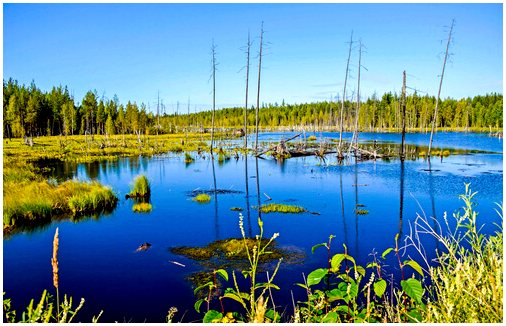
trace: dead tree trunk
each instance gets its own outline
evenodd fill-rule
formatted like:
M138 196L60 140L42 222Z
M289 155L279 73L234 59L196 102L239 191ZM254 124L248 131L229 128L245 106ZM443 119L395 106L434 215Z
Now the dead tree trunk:
M247 130L248 124L248 112L247 114L248 106L248 98L249 78L250 56L251 41L250 40L250 34L248 31L247 52L246 50L247 55L246 74L246 83L245 98L244 119L244 148L246 151L247 147L247 140L248 134Z
M259 58L258 76L257 95L256 108L256 112L255 119L256 117L255 126L255 134L256 132L255 141L255 154L259 153L258 152L258 139L259 117L259 99L260 95L261 75L262 51L263 41L263 32L264 34L263 25L263 21L261 27L260 39Z
M212 48L212 69L213 89L213 100L212 117L211 138L211 143L210 148L211 156L214 160L213 152L214 140L214 134L215 114L215 82L216 62L216 50L215 45L213 39Z
M401 100L401 108L402 128L402 135L401 142L400 157L401 161L403 161L405 157L405 127L406 107L406 73L407 72L403 71L403 82Z
M430 161L430 155L433 139L433 135L435 127L437 121L438 107L440 98L440 94L442 86L444 75L446 63L447 62L449 46L451 41L453 28L454 24L454 20L452 20L452 22L449 33L446 48L445 54L440 81L439 86L435 109L433 118L430 138L427 156Z
M348 157L350 154L350 152L353 144L355 144L355 147L358 148L358 124L360 109L360 84L361 62L361 58L362 48L361 50L362 44L360 40L359 42L359 53L358 74L357 96L356 113L354 130L351 143L350 144L348 151Z
M338 157L342 158L341 147L342 149L342 142L343 124L344 108L344 104L346 96L346 88L349 69L349 61L350 61L352 45L353 41L352 36L353 38L353 31L351 34L349 49L349 53L348 56L347 63L343 93L342 103L341 107L340 116L340 132L338 148Z

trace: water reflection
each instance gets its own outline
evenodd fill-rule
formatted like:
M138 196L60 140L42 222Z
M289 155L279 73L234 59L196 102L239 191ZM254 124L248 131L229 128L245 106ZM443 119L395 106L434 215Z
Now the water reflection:
M260 187L258 161L258 157L255 156L255 162L256 176L256 180L257 198L257 203L258 219L261 219L261 211L260 206L261 208L260 197Z
M345 206L343 190L343 182L342 178L343 172L343 168L342 164L339 168L340 191L341 212L342 222L343 220L343 227L344 243L348 248L348 240L347 227L345 213Z
M218 205L217 186L215 168L215 162L214 157L215 156L211 155L211 163L212 167L213 183L214 203L215 215L215 237L217 241L220 237L219 226L218 209Z
M249 194L249 185L248 166L248 154L244 155L245 167L245 187L246 209L247 227L248 237L252 237L251 213L250 207Z
M402 238L403 215L404 203L404 177L405 171L404 160L401 160L400 163L400 199L399 220L399 238Z

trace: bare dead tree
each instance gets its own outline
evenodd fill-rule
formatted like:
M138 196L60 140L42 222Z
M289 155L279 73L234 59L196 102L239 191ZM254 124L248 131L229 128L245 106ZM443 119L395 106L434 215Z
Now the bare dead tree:
M405 136L406 122L405 124L406 116L406 71L403 71L403 82L401 98L401 107L402 135L401 142L400 157L401 161L403 161L405 157ZM401 209L401 217L402 215L402 207ZM402 185L401 188L402 190Z
M248 125L248 112L247 114L248 106L248 99L249 79L250 57L250 51L251 47L250 34L248 30L248 37L246 54L247 54L246 75L246 81L245 98L244 119L244 149L247 149L247 141L248 133L247 129Z
M353 40L353 32L352 30L349 45L349 52L348 56L347 63L343 93L342 103L340 113L340 132L338 148L338 157L342 157L341 149L342 147L342 142L343 124L344 108L344 104L346 96L346 91L347 81L349 70L349 63L351 55L351 52Z
M216 82L215 84L216 78L215 80L216 72L216 47L213 39L211 51L212 53L212 70L213 90L213 98L212 117L211 138L211 143L210 148L211 156L214 160L213 152L214 140L214 134L215 114L215 90Z
M444 76L445 68L448 56L448 53L450 44L452 37L452 33L454 25L454 20L452 20L452 22L448 36L446 47L445 55L443 63L442 72L440 80L437 98L432 123L431 133L430 137L429 146L427 154L427 156L430 161L430 155L433 139L433 135L435 127L437 120L438 109L442 84Z
M259 153L258 152L258 140L259 118L259 100L260 96L261 74L262 55L263 37L264 32L263 25L263 20L261 26L260 38L259 59L258 74L257 95L255 121L255 134L256 132L255 141L255 154Z
M351 149L354 144L355 144L355 148L359 149L358 148L358 124L360 109L360 80L361 68L361 64L362 44L360 39L359 42L359 55L358 72L358 76L357 95L355 121L354 130L351 142L348 151L348 157L350 154Z

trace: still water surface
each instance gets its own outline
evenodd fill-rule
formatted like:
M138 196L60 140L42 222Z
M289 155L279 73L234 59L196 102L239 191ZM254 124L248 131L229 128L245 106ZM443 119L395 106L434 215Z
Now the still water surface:
M88 321L103 308L102 322L163 322L169 308L174 305L179 311L175 319L190 322L200 318L193 308L195 300L191 284L184 278L204 268L188 258L172 254L169 249L176 246L204 246L215 240L241 236L238 224L239 212L231 211L230 207L241 207L247 236L258 234L257 211L254 206L271 202L300 205L317 214L262 214L266 236L279 232L278 245L305 252L305 260L299 264L283 264L275 282L282 289L274 294L276 304L291 313L291 289L297 299L304 300L304 291L293 283L303 282L302 274L326 266L326 252L320 249L311 255L311 247L328 239L333 233L333 253L342 252L345 243L350 253L362 266L372 260L371 251L381 252L393 244L395 234L407 235L417 214L436 217L441 222L446 211L450 217L462 204L457 195L464 193L464 183L470 183L476 195L479 224L485 224L484 231L490 233L496 230L493 224L500 221L495 209L503 197L503 141L483 134L440 133L434 146L492 151L496 154L454 155L432 162L432 171L427 171L428 163L421 159L414 161L371 161L337 165L335 157L329 156L325 165L314 157L291 158L280 164L274 160L241 156L237 161L233 158L222 164L199 158L192 164L185 164L183 155L170 154L147 158L140 157L124 159L114 162L58 166L57 174L84 180L94 179L112 187L120 197L118 207L109 215L74 223L70 221L54 223L44 228L3 239L3 284L7 297L12 297L14 308L20 310L28 305L29 299L39 297L43 289L52 289L52 274L50 262L54 230L59 226L60 240L60 292L72 295L76 301L83 296L86 300L84 309L78 316L80 321ZM151 183L153 211L148 214L132 213L132 202L123 198L137 174L146 174ZM215 196L207 205L191 201L191 191L214 189L216 182L216 189L233 191ZM361 139L397 142L397 134L361 134ZM424 145L429 136L425 134L407 134L407 143ZM259 138L263 141L278 141L282 135L287 138L293 134L265 133ZM428 257L433 257L437 246L431 238L423 238ZM148 251L135 253L135 249L144 241L153 244ZM388 262L388 272L395 275L399 272L394 261ZM357 203L370 212L365 215L355 215ZM325 133L321 136L335 138L337 134ZM177 266L169 261L177 261L186 267Z

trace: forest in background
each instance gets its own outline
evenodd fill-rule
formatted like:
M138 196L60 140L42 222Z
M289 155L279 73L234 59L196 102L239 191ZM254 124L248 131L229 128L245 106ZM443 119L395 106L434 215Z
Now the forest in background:
M185 130L204 130L211 126L211 109L195 113L181 114L182 112L158 114L147 110L146 104L133 102L120 103L116 95L111 99L98 96L96 91L88 91L80 103L71 96L67 87L58 86L47 92L43 92L33 82L28 86L20 85L13 78L3 82L3 116L4 138L29 136L95 134L162 134L178 132ZM458 100L447 98L441 101L437 121L437 127L465 131L471 129L503 129L503 94L492 93L487 95L464 98ZM283 103L263 104L259 112L259 124L261 129L273 129L278 128L289 129L302 128L308 130L337 130L341 103L328 101L299 104L287 104ZM376 94L360 102L359 126L360 131L389 131L401 127L400 104L400 94L388 92L379 97ZM431 125L436 100L435 96L420 96L416 92L407 96L406 117L406 127L411 131L426 131ZM220 128L240 128L244 126L244 107L217 109L215 119L215 127ZM344 129L349 131L353 128L356 105L354 101L346 100L344 107ZM248 110L248 126L252 128L255 124L255 112L253 107Z

